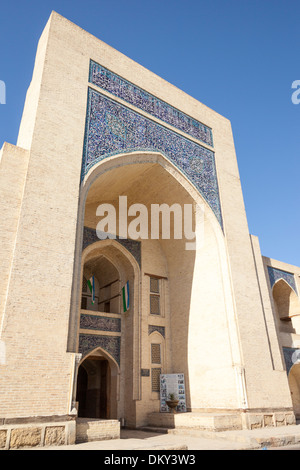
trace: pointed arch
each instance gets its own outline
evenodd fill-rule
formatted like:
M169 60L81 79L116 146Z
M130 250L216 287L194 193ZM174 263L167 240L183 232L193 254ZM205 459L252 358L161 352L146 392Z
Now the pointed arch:
M278 315L281 321L288 320L295 316L300 315L300 302L298 296L289 284L282 278L276 281L272 289L273 296L277 310Z
M114 358L104 349L99 346L86 352L79 364L77 376L76 393L76 400L78 404L78 417L85 417L105 419L115 419L118 415L117 406L118 408L120 373L119 366Z
M288 375L288 380L291 394L294 411L296 418L299 419L300 417L300 363L295 363L291 368Z

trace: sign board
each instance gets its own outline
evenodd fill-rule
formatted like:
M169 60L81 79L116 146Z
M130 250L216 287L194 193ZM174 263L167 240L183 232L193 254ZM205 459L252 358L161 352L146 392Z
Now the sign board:
M177 374L160 374L160 412L170 412L169 408L166 403L169 398L169 394L174 394L179 403L176 409L177 412L186 412L186 400L185 387L184 374L181 373Z

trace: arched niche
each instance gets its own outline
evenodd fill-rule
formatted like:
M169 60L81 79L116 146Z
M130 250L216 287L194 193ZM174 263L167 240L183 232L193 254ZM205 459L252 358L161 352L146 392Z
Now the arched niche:
M273 286L272 292L277 314L280 321L280 326L282 331L299 334L300 332L300 302L298 296L288 283L283 279L279 279Z

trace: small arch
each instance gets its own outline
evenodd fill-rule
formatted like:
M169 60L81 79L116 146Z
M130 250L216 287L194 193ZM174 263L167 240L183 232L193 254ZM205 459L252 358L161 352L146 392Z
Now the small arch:
M300 332L300 304L298 296L288 283L283 279L277 280L272 289L272 293L278 317L281 322L281 329L287 332L293 333Z
M108 361L111 365L113 369L116 369L116 372L119 373L119 366L116 360L115 359L109 352L99 346L86 352L81 359L79 363L79 366L88 358L91 356L100 355L107 359Z
M163 332L157 329L156 329L152 331L148 334L150 338L151 341L151 338L155 337L156 333L157 334L159 335L159 339L162 341L166 340L165 339L165 337L163 333Z
M78 406L78 417L82 417L104 419L116 419L118 414L117 408L119 379L119 367L115 360L111 356L111 355L101 348L96 348L87 353L82 359L79 365L77 376L76 395L76 399Z

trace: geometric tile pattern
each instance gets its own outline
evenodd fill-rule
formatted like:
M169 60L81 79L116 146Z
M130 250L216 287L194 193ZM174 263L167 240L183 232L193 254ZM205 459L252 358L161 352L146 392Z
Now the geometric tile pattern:
M195 119L189 116L153 95L121 77L102 66L91 60L90 63L89 82L103 89L159 119L186 133L195 138L213 147L212 132L210 128L204 125Z
M98 347L100 347L104 350L108 352L116 361L120 366L120 350L121 336L107 336L88 334L79 334L79 343L78 352L82 354L83 358L90 351Z
M165 339L165 327L161 326L152 325L148 325L148 335L149 335L155 331L159 332Z
M294 359L298 360L300 355L300 350L297 348L282 347L283 351L286 368L287 374L288 374L291 368L295 363ZM296 353L295 356L297 357L293 357L293 354Z
M271 289L272 288L276 281L280 279L282 279L286 281L295 292L297 294L297 290L294 276L293 274L273 267L267 266L271 285Z
M96 91L89 88L88 93L86 127L81 178L83 179L91 167L100 161L110 156L135 151L153 151L160 152L176 166L191 181L211 207L222 228L222 219L217 178L215 163L214 152L191 140L116 102Z

